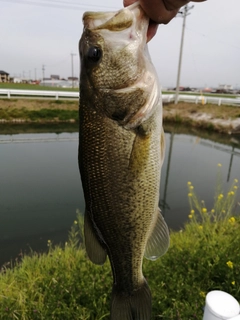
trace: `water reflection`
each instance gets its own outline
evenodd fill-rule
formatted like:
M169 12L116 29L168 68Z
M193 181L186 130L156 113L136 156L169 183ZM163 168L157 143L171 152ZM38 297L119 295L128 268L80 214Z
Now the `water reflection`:
M76 216L76 209L84 210L84 203L82 190L79 176L77 160L77 150L78 138L77 133L67 133L59 135L51 134L23 134L7 136L0 136L0 156L1 160L0 173L1 185L0 198L1 196L0 204L1 208L0 213L0 260L15 256L21 249L26 250L29 246L33 249L46 248L47 239L52 239L55 243L66 240L68 231ZM9 252L9 245L11 249Z
M0 172L1 185L0 196L0 265L4 262L16 257L21 250L25 251L30 247L34 250L43 250L47 248L47 240L51 239L54 243L65 242L70 228L76 216L76 210L84 211L84 202L77 161L78 145L78 132L52 133L45 133L41 127L40 134L0 134L0 157L1 161ZM170 228L177 229L183 226L189 214L187 180L192 182L200 198L204 199L207 207L211 208L213 201L216 176L218 162L222 164L222 174L225 189L229 187L235 177L240 180L240 150L239 145L228 138L227 142L217 142L192 134L181 133L180 129L166 127L166 151L161 180L160 205ZM227 137L220 136L220 139L227 139Z
M201 138L200 136L179 133L179 131L171 127L172 131L166 134L166 141L167 145L164 164L163 166L160 195L160 204L166 220L171 229L178 229L184 225L188 218L189 211L187 182L191 181L200 200L204 200L207 208L212 209L219 170L222 176L223 186L225 191L230 188L235 177L239 180L240 174L240 148L237 140L233 142L228 136L228 144L224 144ZM236 213L239 213L239 205L236 209ZM218 163L221 163L222 167L218 168ZM219 136L222 140L224 136Z

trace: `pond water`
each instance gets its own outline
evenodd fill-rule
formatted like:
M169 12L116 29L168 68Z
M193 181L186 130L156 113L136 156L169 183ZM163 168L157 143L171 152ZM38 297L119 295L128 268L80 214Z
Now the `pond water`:
M0 266L11 259L16 259L21 252L28 252L30 249L40 251L47 249L47 240L49 239L56 244L65 242L76 215L76 211L84 212L84 201L77 160L78 146L78 132L64 132L62 133L42 133L0 134ZM166 134L166 151L161 180L160 203L164 215L169 227L176 230L180 229L188 219L189 210L187 181L191 181L200 199L204 199L207 207L211 208L215 191L217 173L219 169L218 163L222 164L221 170L225 190L229 188L235 177L240 181L240 152L239 141L227 137L227 142L217 142L195 133L179 132L170 128Z

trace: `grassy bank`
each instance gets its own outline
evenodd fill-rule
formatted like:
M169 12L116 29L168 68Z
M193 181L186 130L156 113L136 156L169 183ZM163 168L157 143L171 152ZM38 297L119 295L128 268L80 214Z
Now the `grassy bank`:
M179 103L178 105L172 104L164 105L164 110L163 115L164 123L176 123L207 130L226 133L240 133L240 108L232 106L220 106L209 104L204 105L189 103ZM0 123L39 123L78 122L78 101L51 100L29 99L0 99Z
M235 178L231 189L224 195L220 186L216 189L215 204L213 208L206 208L204 202L198 200L191 182L188 183L189 192L188 196L190 205L189 214L189 220L184 229L177 232L171 232L171 246L167 253L160 259L155 262L144 260L144 273L150 285L153 297L153 319L168 319L177 320L202 319L204 302L206 293L215 289L229 292L240 302L240 232L240 219L234 216L238 182ZM93 265L87 258L83 247L80 243L82 238L82 219L79 214L69 234L69 240L65 245L54 247L50 240L46 244L49 248L48 253L39 255L35 253L30 256L24 257L22 263L12 269L3 267L0 276L0 319L6 320L15 319L23 320L62 319L66 320L109 319L109 309L112 278L109 263L101 267Z
M42 123L55 122L53 123L62 122L78 122L78 101L49 100L31 100L17 99L5 100L1 99L0 102L0 121L3 123L34 123L38 122Z
M240 133L240 108L235 106L229 106L221 105L221 106L210 104L202 105L198 104L188 103L181 102L176 105L172 104L165 105L163 115L164 121L168 123L177 123L186 125L211 131L214 131L224 133L232 133L236 134Z

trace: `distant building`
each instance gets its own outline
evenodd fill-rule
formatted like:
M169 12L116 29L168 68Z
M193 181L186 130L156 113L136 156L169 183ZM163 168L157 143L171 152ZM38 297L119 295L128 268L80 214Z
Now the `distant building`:
M8 73L4 71L0 70L0 82L9 82L10 80L9 73Z
M68 81L78 81L78 77L68 77Z
M220 84L216 90L216 93L233 93L233 87L232 85Z
M60 80L60 76L58 75L51 75L50 78L52 80Z
M220 84L218 88L220 90L224 90L228 91L231 90L229 91L233 90L233 86L232 85Z
M207 87L203 89L202 92L207 93L212 93L213 91L213 89L208 87Z
M16 83L21 83L22 81L22 79L21 78L13 77L15 78L11 78L11 82Z

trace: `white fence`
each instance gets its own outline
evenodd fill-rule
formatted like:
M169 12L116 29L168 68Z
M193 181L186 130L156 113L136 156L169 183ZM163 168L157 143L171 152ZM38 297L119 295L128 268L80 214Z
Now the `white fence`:
M24 90L4 89L0 89L0 97L11 98L40 98L61 99L79 99L79 92L61 91L35 90ZM211 103L221 105L221 104L228 105L240 106L240 97L236 98L215 97L207 96L196 95L188 94L190 95L183 94L179 94L178 101L181 102L189 102L198 104L198 103L202 104ZM169 103L175 101L175 94L162 94L163 103Z
M179 102L189 102L198 104L205 104L209 103L221 105L221 104L225 105L240 106L240 97L236 98L215 97L207 96L196 95L188 94L190 95L179 94L178 99ZM173 94L164 94L162 95L163 103L167 103L174 102L175 100L175 95Z
M79 92L63 91L33 90L24 90L4 89L0 89L0 97L15 98L20 98L18 97L25 98L33 97L42 98L47 98L58 99L79 98Z

